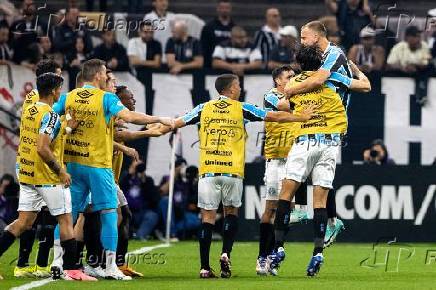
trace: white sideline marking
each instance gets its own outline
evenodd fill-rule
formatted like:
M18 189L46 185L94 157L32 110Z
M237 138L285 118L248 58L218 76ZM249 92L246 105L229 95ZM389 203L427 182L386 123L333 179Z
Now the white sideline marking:
M10 288L10 290L26 290L35 288L40 287L52 282L53 282L57 281L50 278L46 279L37 281L33 281L29 283L19 286ZM163 244L158 244L154 246L149 246L140 248L136 250L132 251L126 254L141 254L146 253L158 248L163 248L168 247L171 245L167 243L161 243Z

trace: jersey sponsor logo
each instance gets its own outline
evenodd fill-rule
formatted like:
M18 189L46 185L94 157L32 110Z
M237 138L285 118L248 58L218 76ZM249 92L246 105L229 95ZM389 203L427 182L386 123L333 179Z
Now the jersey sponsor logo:
M237 125L239 121L230 119L222 118L210 118L206 117L205 116L204 121L207 124L205 125L216 124L220 124L233 125Z
M231 167L233 166L233 162L232 161L226 162L227 161L213 160L206 160L205 163L205 165L214 165L227 166Z
M216 135L223 136L234 137L236 136L235 129L233 128L209 128L205 127L204 130L208 135Z
M83 157L88 158L89 156L89 152L84 153L72 150L64 150L64 154L66 155L79 157Z
M89 104L89 101L87 100L76 99L75 102L75 103L84 104Z
M26 146L22 146L21 150L20 151L25 154L29 154L31 150Z
M34 166L34 163L36 162L28 160L24 158L20 158L20 163L24 165L33 166Z
M210 155L227 156L232 156L232 151L220 150L206 150L206 154Z
M20 169L19 172L20 175L26 175L24 176L34 177L34 173L33 171L31 172L26 171L22 169Z
M212 112L217 113L227 113L231 112L228 110L224 110L230 106L232 105L224 100L221 100L221 101L213 103L213 105L219 110L215 110Z
M24 136L21 136L20 138L20 142L21 142L25 143L29 145L36 146L36 144L37 144L35 139Z
M30 114L30 116L27 116L26 119L31 121L35 121L35 118L33 116L37 114L38 114L38 108L37 110L36 106L33 106L29 108L28 111Z
M89 129L92 128L94 128L94 123L91 121L86 121L86 122L83 120L79 122L79 126L85 127Z
M93 94L91 93L87 90L83 90L79 92L78 91L77 96L78 96L83 99L86 99L92 96Z
M88 142L86 142L73 139L67 139L66 142L67 144L76 146L81 147L87 147L91 144Z

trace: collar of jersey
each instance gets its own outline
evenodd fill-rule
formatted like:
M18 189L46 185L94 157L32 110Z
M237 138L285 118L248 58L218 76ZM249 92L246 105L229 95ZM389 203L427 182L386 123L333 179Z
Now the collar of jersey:
M228 97L223 95L219 95L218 99L230 99Z
M91 85L85 85L81 88L97 88Z
M328 52L332 45L332 44L333 43L329 42L327 47L323 53L324 56L327 52Z

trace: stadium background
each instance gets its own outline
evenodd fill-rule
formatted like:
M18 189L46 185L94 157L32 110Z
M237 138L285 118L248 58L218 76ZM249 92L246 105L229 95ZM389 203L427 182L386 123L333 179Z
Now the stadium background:
M394 72L378 71L370 74L372 89L371 94L353 94L349 110L350 123L349 137L341 155L341 164L338 168L337 181L338 193L336 197L339 216L345 220L349 230L340 238L345 241L364 242L386 237L396 237L403 241L435 241L436 234L430 223L436 210L435 187L436 169L434 165L436 154L436 139L434 135L436 127L436 78L428 78L428 102L424 107L416 103L417 82L422 76ZM196 104L216 96L213 87L214 76L220 72L208 69L172 75L164 68L153 70L136 69L136 75L131 72L115 72L120 84L125 84L132 89L136 97L138 111L167 116L180 115L189 110ZM14 167L17 142L17 124L16 114L25 92L35 85L33 72L29 69L15 64L0 66L0 174L9 173L14 174ZM323 1L248 1L233 1L233 20L247 29L250 37L263 25L265 9L277 6L282 16L282 24L299 26L309 20L316 19L327 14ZM247 126L249 138L247 145L247 172L241 228L251 229L240 233L238 238L246 240L257 240L258 220L261 209L259 194L262 189L263 165L259 157L261 153L263 125L259 123ZM413 24L425 31L428 24L427 11L435 6L433 1L373 1L374 7L379 7L377 21L388 25L401 39L406 27ZM170 156L169 136L161 138L136 142L132 144L140 153L147 165L147 174L158 180L167 173ZM262 94L271 86L269 71L258 70L243 76L244 100L263 106ZM197 15L206 22L215 15L215 2L181 1L170 1L169 10L176 13ZM381 166L363 164L362 151L370 146L371 141L379 138L384 140L391 156L398 164ZM190 164L196 165L198 160L197 135L195 126L181 130L182 143L178 151ZM50 1L42 14L54 13L65 6L65 1ZM72 1L81 8L83 17L99 19L100 12L87 13L85 1ZM302 227L290 239L305 240L310 239L310 227ZM115 13L115 19L142 19L144 14ZM117 31L117 40L125 46L128 38L123 31ZM151 10L151 1L144 1L144 12ZM198 37L201 30L194 25L190 31ZM94 30L91 34L94 41L98 42L99 33ZM373 232L372 237L365 234L369 230ZM122 6L120 11L127 11L127 6ZM424 36L431 37L427 30ZM110 4L108 10L114 9ZM64 73L66 79L71 77ZM395 9L387 9L395 5Z

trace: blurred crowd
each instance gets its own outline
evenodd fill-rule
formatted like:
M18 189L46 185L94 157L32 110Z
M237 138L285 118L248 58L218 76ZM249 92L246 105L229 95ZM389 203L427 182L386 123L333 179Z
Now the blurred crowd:
M50 17L50 26L38 16L34 0L23 0L20 8L16 8L6 0L0 3L0 64L11 62L33 68L41 58L53 57L61 63L65 69L74 74L84 60L95 57L107 61L107 67L114 71L128 71L136 67L155 68L166 67L172 75L188 70L207 68L226 70L241 75L250 70L273 69L278 66L294 62L294 56L299 44L299 28L292 25L284 25L279 9L273 7L266 9L264 25L253 35L248 35L246 30L232 17L232 2L227 0L217 1L215 18L207 22L198 38L189 34L188 23L177 18L175 14L169 11L170 0L152 0L153 11L146 13L134 36L126 43L117 43L116 34L110 25L104 26L97 35L97 40L93 39L89 30L80 20L81 12L73 0L66 9L59 11L57 17ZM403 38L394 37L396 32L380 29L377 24L368 0L325 0L326 12L327 16L320 18L327 28L330 40L343 48L349 57L365 72L391 70L412 73L428 74L436 55L436 46L435 35L426 34L426 40L417 26L408 25ZM129 8L138 6L142 9L141 1L129 1ZM87 9L95 9L94 1L88 0ZM100 9L106 9L106 1L100 1ZM436 11L431 9L428 16L435 17Z

